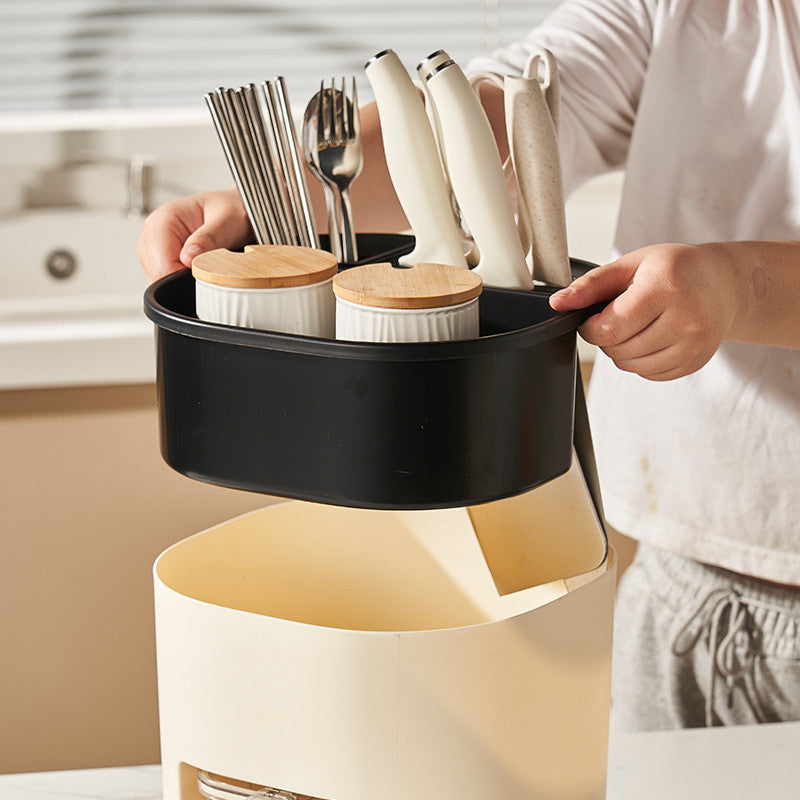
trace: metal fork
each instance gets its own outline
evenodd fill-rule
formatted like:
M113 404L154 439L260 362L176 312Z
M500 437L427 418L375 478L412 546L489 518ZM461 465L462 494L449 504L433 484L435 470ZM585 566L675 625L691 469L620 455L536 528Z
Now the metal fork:
M356 80L352 78L352 99L346 98L345 77L341 78L341 90L336 90L333 78L329 89L325 90L324 79L321 84L317 119L316 164L322 176L333 184L338 191L341 205L343 253L344 263L354 263L358 258L349 189L350 184L360 173L363 162Z
M319 107L323 101L325 95L320 91L311 98L305 110L302 128L302 144L305 160L311 173L319 180L324 190L328 220L329 240L329 250L336 258L339 263L344 263L340 234L341 224L340 220L341 214L340 207L333 182L329 180L320 172L318 160L317 137L317 119L319 115Z

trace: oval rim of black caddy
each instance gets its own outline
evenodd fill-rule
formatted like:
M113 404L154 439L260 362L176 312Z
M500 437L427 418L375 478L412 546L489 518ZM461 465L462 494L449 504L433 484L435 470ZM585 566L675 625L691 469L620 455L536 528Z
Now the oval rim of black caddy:
M481 336L476 339L440 342L387 343L354 342L244 328L208 322L170 310L158 298L164 287L178 280L190 278L190 269L183 269L160 279L149 286L144 294L144 311L147 317L159 327L174 333L199 339L227 344L324 357L392 361L419 361L457 359L513 348L515 339L523 337L528 345L551 339L574 330L588 318L602 309L605 304L597 304L584 309L559 313L548 319L523 328ZM515 295L536 295L548 297L556 291L558 287L542 285L531 291L487 287L492 293ZM573 273L582 274L596 266L590 262L570 258Z

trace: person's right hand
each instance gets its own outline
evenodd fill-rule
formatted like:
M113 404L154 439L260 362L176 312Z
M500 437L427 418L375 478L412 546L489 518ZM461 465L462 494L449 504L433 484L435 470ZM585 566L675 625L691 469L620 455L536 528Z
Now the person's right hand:
M193 258L203 252L218 248L237 249L253 239L252 231L240 197L235 187L221 191L205 192L166 203L152 212L145 221L137 248L137 256L151 282L179 269L190 266Z

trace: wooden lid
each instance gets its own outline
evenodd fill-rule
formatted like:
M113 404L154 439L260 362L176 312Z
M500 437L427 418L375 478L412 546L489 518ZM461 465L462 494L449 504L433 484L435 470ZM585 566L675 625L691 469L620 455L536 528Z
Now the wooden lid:
M360 305L382 308L409 309L446 307L466 302L479 296L482 289L482 279L470 270L455 266L427 263L420 263L411 268L395 268L389 262L349 268L341 272L333 279L334 294L343 299Z
M195 278L204 282L224 287L248 289L297 287L317 283L328 279L335 275L338 268L337 260L331 253L317 249L288 245L248 245L243 253L233 252L226 249L217 249L199 255L192 260L192 273Z

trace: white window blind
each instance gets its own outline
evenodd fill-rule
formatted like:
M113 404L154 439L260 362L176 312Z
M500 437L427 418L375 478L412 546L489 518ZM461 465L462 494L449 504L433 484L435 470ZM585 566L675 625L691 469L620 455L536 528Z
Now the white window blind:
M399 0L248 0L213 2L191 0L0 0L0 113L57 110L189 107L202 105L202 94L221 85L234 86L284 75L292 95L306 97L318 88L321 79L344 74L361 75L364 62L379 49L394 48L409 68L434 49L445 49L462 64L474 54L518 38L539 22L557 4L557 0Z

